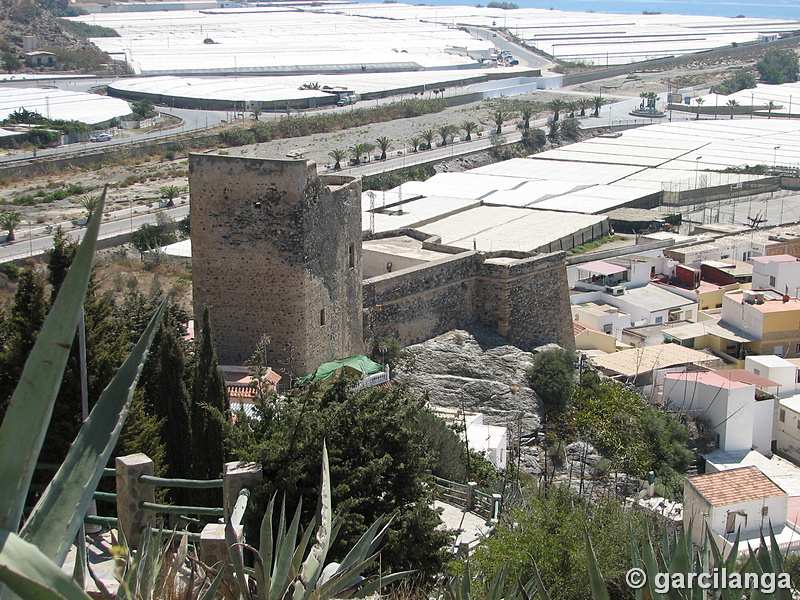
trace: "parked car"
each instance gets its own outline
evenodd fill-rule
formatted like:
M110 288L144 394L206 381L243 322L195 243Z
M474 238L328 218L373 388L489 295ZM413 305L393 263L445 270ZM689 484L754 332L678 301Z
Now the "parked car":
M90 141L95 142L101 142L108 141L112 140L112 135L107 133L97 133L90 136Z

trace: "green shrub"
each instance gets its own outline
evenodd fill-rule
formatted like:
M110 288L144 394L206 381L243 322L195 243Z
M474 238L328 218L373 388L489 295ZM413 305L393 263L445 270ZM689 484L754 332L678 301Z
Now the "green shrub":
M533 365L528 373L529 385L540 397L545 407L549 411L561 412L566 409L574 388L574 357L573 353L561 348L541 352L534 357Z

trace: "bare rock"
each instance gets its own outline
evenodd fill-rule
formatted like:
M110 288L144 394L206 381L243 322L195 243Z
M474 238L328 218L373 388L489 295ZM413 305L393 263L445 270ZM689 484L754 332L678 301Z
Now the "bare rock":
M397 379L408 383L411 389L420 394L427 393L432 404L483 413L487 424L509 427L515 435L526 436L539 429L543 410L540 398L526 385L526 373L532 365L533 355L508 344L504 339L490 332L478 331L472 333L461 330L454 330L427 341L404 349L403 359L395 371Z

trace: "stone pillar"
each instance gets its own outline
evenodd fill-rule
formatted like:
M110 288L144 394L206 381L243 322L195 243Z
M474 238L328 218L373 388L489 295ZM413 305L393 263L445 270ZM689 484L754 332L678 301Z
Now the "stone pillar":
M466 492L465 507L467 511L471 511L473 507L475 494L478 485L477 482L468 482L467 484L468 488Z
M152 526L155 515L152 511L147 511L139 507L141 502L155 502L155 487L151 485L145 485L139 484L138 480L141 475L154 475L154 462L144 454L139 453L122 457L118 457L115 462L116 472L117 510L119 522L119 528L126 538L129 548L136 549L140 542L142 529L146 526Z
M234 577L234 571L231 562L228 560L230 551L225 536L225 525L221 523L208 523L203 529L200 536L201 537L198 550L200 562L210 567L217 568L227 562L223 578L228 585L233 589ZM243 529L241 526L234 526L237 541L241 543ZM241 548L233 549L241 554Z
M262 479L262 472L261 465L253 463L235 461L225 463L223 473L223 505L226 523L230 518L231 513L236 503L240 491L246 486L251 485Z

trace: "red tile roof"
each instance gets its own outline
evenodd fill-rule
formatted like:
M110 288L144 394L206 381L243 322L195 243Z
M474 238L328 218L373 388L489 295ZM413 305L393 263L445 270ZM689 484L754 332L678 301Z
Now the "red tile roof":
M690 477L686 480L713 506L727 506L757 500L788 495L787 493L765 475L756 466L751 466Z

